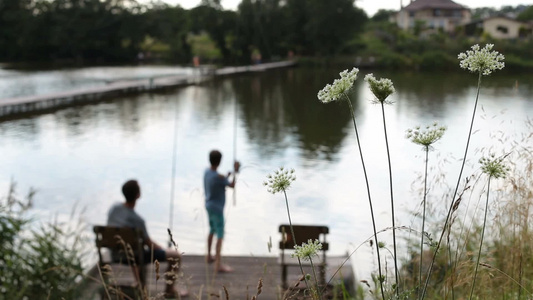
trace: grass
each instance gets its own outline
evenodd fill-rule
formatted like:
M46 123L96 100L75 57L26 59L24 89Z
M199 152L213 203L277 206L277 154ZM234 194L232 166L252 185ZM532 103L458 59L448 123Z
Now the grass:
M500 147L511 153L506 159L512 169L504 180L494 181L495 185L489 189L488 180L480 169L474 172L466 184L461 187L460 201L452 219L453 226L448 227L450 231L436 256L435 271L431 277L426 299L457 299L475 297L483 299L531 299L533 285L531 268L533 263L530 253L533 239L530 221L530 215L533 204L533 196L531 192L533 185L533 144L529 135L516 137L504 132L497 132L492 135L502 142ZM416 288L416 276L409 268L410 263L405 261L403 271L410 277L409 286ZM434 228L439 228L444 220L438 220L430 225ZM489 153L494 150L494 146L477 151ZM532 131L531 120L526 120L526 126ZM489 214L485 223L484 219L485 213ZM472 283L476 275L476 285Z
M397 262L398 258L395 221L392 182L392 166L389 149L384 105L388 96L394 92L391 81L386 79L376 80L371 73L364 79L370 84L370 89L376 98L375 103L380 103L389 169L391 203L393 247L392 251L386 247L386 243L376 241L376 250L379 255L380 248L387 252L394 262L393 276L395 276L395 282L386 281L380 267L378 267L378 277L374 277L373 283L381 288L381 298L374 292L373 297L384 299L396 299L411 298L415 290L419 299L461 298L486 297L490 294L476 286L476 281L487 281L486 272L479 269L479 265L491 266L483 260L487 259L484 244L485 233L488 226L488 216L491 187L491 182L512 169L506 167L503 161L506 156L480 160L482 172L488 175L487 185L473 192L472 184L468 179L475 178L474 184L480 185L480 173L464 177L465 165L469 158L469 148L474 126L481 88L482 78L504 67L502 55L492 50L493 45L487 45L483 48L476 45L469 50L459 55L461 68L469 70L478 76L478 85L459 174L454 190L446 198L451 195L451 199L445 199L449 206L441 223L433 224L439 232L438 239L429 252L424 251L425 225L426 218L427 172L428 148L432 143L426 144L426 167L424 177L422 224L419 236L420 250L410 255L418 260L418 277L412 268L400 271ZM464 203L464 197L473 197L485 194L485 205L483 211L483 220L479 226L475 217L477 212L467 211L463 218L463 223L459 232L456 231L457 219ZM347 70L341 73L341 78L319 92L318 99L325 103L337 100L337 95L346 92L350 87L343 80ZM505 274L522 288L520 282L503 270L500 274ZM400 278L400 273L405 273L414 279L409 281ZM387 284L387 290L395 293L384 295L382 284ZM390 272L385 267L386 275ZM378 255L378 266L381 260ZM377 236L375 228L373 236ZM465 250L466 254L457 250ZM438 274L433 273L438 268ZM461 260L466 256L468 260ZM480 286L487 286L483 282ZM430 261L424 266L426 260ZM468 280L464 279L466 273ZM434 288L439 286L443 289Z
M12 182L6 197L0 200L0 250L2 254L0 258L0 295L2 299L77 299L80 295L78 288L83 276L83 261L87 254L83 246L83 224L79 223L72 226L56 221L36 223L26 214L32 205L32 201L35 191L30 189L29 193L23 197L18 196L16 189L16 184Z

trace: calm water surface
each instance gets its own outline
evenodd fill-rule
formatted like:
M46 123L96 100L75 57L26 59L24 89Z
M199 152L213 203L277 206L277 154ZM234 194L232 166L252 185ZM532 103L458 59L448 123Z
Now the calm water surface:
M38 189L32 214L44 220L71 220L73 208L82 209L81 218L89 224L105 224L108 207L122 200L121 186L127 179L136 178L141 183L142 196L136 209L147 221L149 233L161 244L167 243L166 228L171 227L182 252L194 254L204 253L208 225L204 208L202 174L208 163L208 152L215 148L224 153L220 172L230 171L234 155L243 163L233 204L233 191L227 191L225 254L240 255L277 255L276 246L270 251L267 245L271 237L274 246L279 239L278 225L288 221L283 194L268 194L262 183L267 175L281 166L295 169L297 178L288 193L293 222L300 224L323 224L330 227L330 254L343 254L354 249L372 235L368 202L352 122L346 104L321 104L316 97L317 91L337 77L340 70L295 68L225 78L199 86L183 87L167 94L146 94L90 105L75 107L17 120L0 121L0 186L6 193L11 179L16 180L20 194L32 187ZM398 225L417 226L409 211L417 210L421 197L415 191L423 185L415 180L423 171L423 154L420 148L404 138L406 129L438 121L449 129L432 153L434 172L439 169L446 173L442 181L451 185L456 183L476 92L477 76L465 73L442 74L392 73L376 72L375 76L392 78L397 91L391 98L395 103L385 108L392 160ZM524 121L533 115L533 76L495 75L484 79L470 155L473 166L480 156L475 150L501 144L490 138L490 133L501 130L516 136L525 130ZM379 230L390 226L390 193L388 187L388 170L380 106L369 103L372 98L361 73L351 96L354 105L374 202ZM373 269L369 246L364 246L354 254L359 273L366 279L366 272ZM174 211L170 212L173 151L175 137L176 149ZM430 195L428 200L441 201L438 195ZM382 239L391 245L390 236L384 235Z

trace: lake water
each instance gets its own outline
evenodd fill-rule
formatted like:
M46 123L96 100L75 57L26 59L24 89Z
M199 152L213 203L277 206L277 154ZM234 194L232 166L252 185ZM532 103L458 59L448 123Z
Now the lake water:
M7 192L10 180L16 180L21 195L31 187L37 188L32 214L43 220L70 220L75 207L82 208L81 219L88 224L105 224L107 211L113 203L122 201L121 184L134 177L141 183L142 196L135 209L146 219L150 235L163 245L167 242L166 228L171 227L180 250L188 254L203 254L208 227L204 205L202 175L208 164L208 151L218 148L223 154L220 172L224 173L230 170L234 156L242 163L235 196L231 190L227 191L225 255L277 255L278 225L288 222L283 194L270 195L263 185L266 176L281 166L295 169L297 179L287 193L293 222L299 224L322 224L330 227L330 254L350 253L372 235L369 207L351 118L346 103L321 104L316 97L318 90L338 77L338 69L291 68L223 78L197 86L184 87L168 93L129 96L95 104L73 107L21 119L0 121L0 188ZM392 78L398 92L390 97L395 103L385 108L393 168L394 192L398 225L419 226L409 211L419 210L421 181L415 181L423 171L423 151L404 137L406 129L436 121L449 128L430 154L433 176L440 170L446 175L440 179L451 187L456 183L476 92L477 76L466 73L438 74L376 72L375 76ZM495 74L484 79L469 158L473 165L464 172L471 175L480 156L478 149L501 145L489 135L499 130L516 136L527 130L523 122L533 115L533 75ZM372 97L361 72L350 97L354 105L376 213L378 230L391 226L387 163L380 106L371 104ZM355 252L354 259L360 279L368 279L367 272L373 269L371 249L365 246ZM35 86L34 91L50 90L47 82L62 82L69 71L57 71ZM17 82L3 70L0 86L18 88ZM175 179L171 176L174 140L176 144ZM175 180L174 210L170 212L171 184ZM440 196L430 193L428 201L442 201ZM105 69L94 69L93 74L114 73ZM390 235L383 235L382 240L391 245ZM270 252L268 245L270 238L274 246Z

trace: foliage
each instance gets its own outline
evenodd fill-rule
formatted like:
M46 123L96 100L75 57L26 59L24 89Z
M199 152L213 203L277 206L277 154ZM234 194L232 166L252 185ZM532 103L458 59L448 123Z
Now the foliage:
M371 21L374 22L389 22L390 18L394 16L396 13L396 11L394 10L380 9L371 17Z
M506 68L510 70L517 71L527 71L532 69L533 67L533 60L524 58L518 57L514 55L508 55L507 57L506 64Z
M530 220L533 207L533 152L531 140L533 136L498 131L490 134L491 140L498 141L508 154L504 161L510 165L510 171L491 192L489 211L491 217L487 223L486 235L487 240L482 252L479 267L478 282L473 294L480 299L530 299L533 291L533 258L530 254L533 246L533 232ZM458 215L454 217L445 243L437 254L435 265L428 289L427 299L466 298L471 287L472 277L475 271L475 262L482 235L482 221L474 216L483 214L474 203L461 203L455 214L465 214L467 218ZM416 239L412 238L408 240L411 256L403 263L402 274L406 281L406 289L417 289L418 282L419 253L416 249ZM476 191L486 189L485 180L471 180L478 177L484 171L480 169L466 181L459 199L465 202L476 201L473 196ZM431 260L432 253L426 251L423 256L423 265L426 270ZM439 230L444 220L435 218L430 225L434 230ZM532 120L526 120L525 125L529 132L533 129ZM477 149L482 153L490 153L495 145L491 145L491 149ZM483 202L482 196L477 200Z
M289 50L296 54L329 56L354 50L350 43L362 30L367 17L363 10L355 7L353 0L337 0L325 2L318 0L307 1L295 0L242 0L237 11L224 10L218 1L203 1L196 7L189 10L159 2L140 4L133 0L120 1L114 0L5 0L0 2L0 62L33 61L77 63L115 63L134 61L140 52L145 52L144 58L184 63L189 63L194 55L188 37L206 34L216 47L224 64L241 64L250 62L252 51L256 48L265 60L274 60L286 56ZM153 40L155 49L146 44L146 36Z
M319 57L327 59L340 56L377 57L370 65L382 68L400 69L417 68L432 70L445 66L448 59L472 43L459 30L450 35L440 32L427 33L422 23L412 32L401 30L391 20L393 10L380 10L371 19L350 0L241 0L236 11L224 10L218 0L203 0L198 6L188 10L177 5L173 6L158 1L145 4L131 0L122 1L112 0L2 0L0 4L0 62L28 62L33 61L74 64L129 63L142 56L148 62L190 63L195 54L190 36L201 35L212 42L209 58L226 65L249 64L254 53L261 56L263 61L279 60L287 56L290 51L298 57ZM498 42L501 51L527 61L530 56L531 40ZM506 6L499 10L486 8L473 10L474 15L486 16L502 12L520 14L519 19L530 20L531 7L520 6ZM484 41L491 42L491 38L485 35Z
M408 58L402 55L391 52L385 52L380 55L376 62L376 66L380 68L393 69L393 70L410 68L411 64L411 63Z
M525 22L528 21L532 21L533 19L533 4L525 9L517 16L517 20Z
M483 7L475 8L471 10L472 16L473 19L477 19L484 18L500 14L509 14L514 15L519 14L527 8L527 6L525 5L518 5L514 7L509 5L505 5L498 9L497 9L493 7Z
M420 70L426 71L449 70L453 68L456 63L456 59L450 55L446 54L445 52L439 51L431 51L425 53L420 56L419 66Z
M83 253L79 234L80 228L70 229L63 224L55 223L43 224L36 228L35 223L26 217L26 213L30 206L34 192L32 190L24 201L18 199L13 183L7 197L0 202L0 226L2 234L0 236L0 251L2 255L0 259L0 292L3 299L62 299L74 299L80 297L78 286L83 271L82 262Z
M205 59L209 61L215 60L221 57L221 54L219 50L216 46L213 40L212 40L207 33L203 33L198 35L190 35L187 41L191 46L191 50L192 54L199 56L201 59Z
M478 74L478 85L466 145L456 186L453 193L444 192L441 202L448 205L444 220L433 221L431 231L439 233L438 242L434 242L430 234L424 230L427 188L427 163L424 179L422 229L415 238L409 237L411 258L400 269L394 267L395 282L391 283L387 278L391 272L385 269L385 276L381 274L379 253L381 248L388 251L393 260L399 256L387 248L385 242L377 241L377 233L374 228L374 236L368 239L372 248L375 237L379 275L372 274L373 287L364 280L370 293L378 299L412 299L416 293L418 299L463 299L467 298L495 299L531 299L533 283L528 275L530 270L531 232L529 217L533 201L532 184L532 154L530 129L523 134L520 141L508 139L503 131L491 135L491 140L500 141L505 155L494 155L494 146L475 151L483 157L479 161L481 165L470 175L462 177L466 162L481 89L482 77L504 68L504 55L492 50L493 44L488 44L483 48L476 44L470 50L458 55L460 67ZM372 92L381 103L386 145L388 154L387 134L383 104L393 83L386 80L379 82L370 73L364 80L370 83ZM442 137L444 130L435 124L433 129L428 125L428 132L410 131L408 137L416 143L425 146L426 162L429 146ZM393 234L393 244L396 248L395 230L405 230L412 234L416 230L403 226L396 227L394 221L394 205L392 201L392 178L391 174L391 200L392 226L382 230L378 233L391 230ZM494 207L500 209L496 222L489 221L488 216ZM420 251L412 250L420 236ZM477 206L468 204L473 198L479 198ZM513 265L509 266L507 254L511 254ZM377 87L384 89L387 93L376 93ZM484 245L486 232L492 236ZM489 176L487 180L480 180L482 173ZM500 180L491 189L491 180ZM318 97L322 101L324 91L320 91ZM528 119L526 123L531 130L532 121ZM423 250L426 242L432 250ZM393 173L389 159L389 174ZM480 205L482 197L486 199L484 205ZM404 279L399 280L398 269ZM370 212L373 219L372 204Z

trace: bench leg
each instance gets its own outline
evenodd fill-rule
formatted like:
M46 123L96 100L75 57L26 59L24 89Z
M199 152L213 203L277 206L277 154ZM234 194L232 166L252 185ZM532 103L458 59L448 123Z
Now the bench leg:
M281 267L282 287L283 289L287 289L288 288L287 279L287 267L286 265L282 265Z

